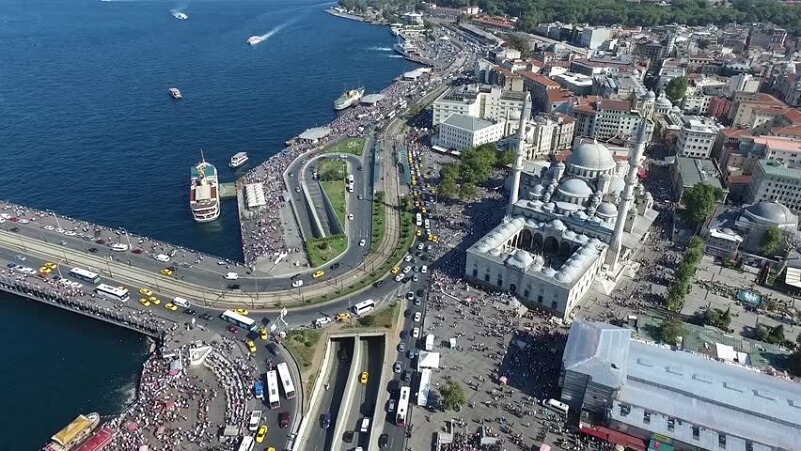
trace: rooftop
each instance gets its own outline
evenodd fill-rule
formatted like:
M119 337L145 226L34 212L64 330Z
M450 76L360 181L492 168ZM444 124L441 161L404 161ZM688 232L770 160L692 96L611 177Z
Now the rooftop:
M712 161L708 159L700 159L684 157L677 157L676 160L682 178L683 184L686 188L701 183L705 183L720 189L724 189L720 179L720 173Z
M490 127L494 125L494 123L486 120L465 115L455 113L448 116L442 123L452 127L472 132L478 131Z
M801 178L801 168L787 166L777 161L773 160L761 159L758 163L763 172L770 175L797 179Z

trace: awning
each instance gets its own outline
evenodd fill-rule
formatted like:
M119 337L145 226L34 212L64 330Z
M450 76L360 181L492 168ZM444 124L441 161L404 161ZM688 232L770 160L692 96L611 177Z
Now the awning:
M643 440L611 429L600 426L589 427L587 426L581 426L580 431L586 434L614 444L623 446L636 451L645 451L645 444Z
M786 270L785 281L786 284L797 288L801 288L801 268L792 268L788 267Z
M91 423L90 419L83 415L79 415L78 417L51 438L57 443L63 446L67 446L72 441L87 428L91 427Z

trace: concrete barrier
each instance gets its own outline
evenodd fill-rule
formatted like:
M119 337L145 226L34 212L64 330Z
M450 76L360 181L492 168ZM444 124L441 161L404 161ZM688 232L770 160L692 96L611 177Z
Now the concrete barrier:
M345 425L343 421L347 418L353 399L354 388L360 384L358 376L361 371L362 363L360 340L359 334L354 337L355 342L353 354L351 360L351 366L347 382L343 393L339 411L337 415L334 433L334 444L332 451L343 451L343 441L338 439L343 435Z

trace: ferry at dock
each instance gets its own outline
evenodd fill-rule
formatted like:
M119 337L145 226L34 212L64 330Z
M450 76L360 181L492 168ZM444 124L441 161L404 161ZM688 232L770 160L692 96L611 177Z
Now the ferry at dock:
M77 448L82 442L88 438L99 424L100 418L98 413L93 412L86 415L80 415L68 425L51 437L52 442L45 446L44 451L70 451Z
M177 100L182 98L182 95L179 89L173 87L169 89L169 92L172 97Z
M201 223L211 222L219 218L220 214L220 200L218 174L216 167L205 161L201 151L201 162L191 168L190 199L190 209L195 221Z
M349 107L357 104L364 94L365 90L364 87L358 87L360 88L345 91L339 98L335 100L334 105L334 110L343 110Z
M232 156L229 163L229 167L233 168L237 168L241 166L247 162L249 158L246 152L239 152Z

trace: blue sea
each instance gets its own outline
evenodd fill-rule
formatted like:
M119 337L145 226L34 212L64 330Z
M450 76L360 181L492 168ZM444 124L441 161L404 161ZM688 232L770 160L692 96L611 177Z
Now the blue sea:
M334 3L304 0L203 0L181 1L147 0L0 0L0 158L0 198L127 230L234 259L241 259L240 238L235 202L224 202L222 220L201 226L192 221L187 206L189 167L200 159L200 151L218 167L223 181L233 181L237 175L227 167L229 157L239 151L247 151L254 165L279 151L285 141L306 129L333 120L332 102L346 88L364 84L368 93L385 88L397 75L416 66L392 53L393 38L388 29L332 17L323 11ZM0 442L0 449L32 450L78 413L93 409L105 414L118 412L145 356L146 346L138 336L110 327L0 294L0 339L9 357L0 370L0 396L16 410L0 424L0 437L13 436L25 441L11 445ZM180 88L184 98L176 102L167 95L170 87ZM258 34L266 40L257 46L246 45L247 38ZM170 14L175 8L190 17L180 22ZM99 363L88 366L86 357Z

